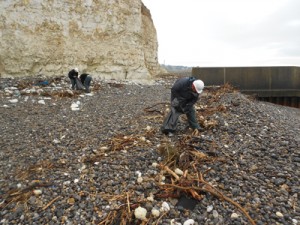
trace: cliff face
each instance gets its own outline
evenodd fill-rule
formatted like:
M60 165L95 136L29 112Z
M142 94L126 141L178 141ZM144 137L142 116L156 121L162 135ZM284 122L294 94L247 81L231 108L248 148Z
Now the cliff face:
M76 1L70 0L5 0L0 2L0 76L32 76L41 74L46 76L61 75L66 75L71 68L77 67L81 70L103 78L126 79L147 79L159 73L161 69L158 63L157 54L158 45L156 31L149 11L140 0L80 0Z

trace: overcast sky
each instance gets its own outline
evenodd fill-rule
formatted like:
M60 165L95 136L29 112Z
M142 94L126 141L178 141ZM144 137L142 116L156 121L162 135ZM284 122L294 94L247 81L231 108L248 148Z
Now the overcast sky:
M300 0L142 0L151 13L157 33L159 47L158 54L159 62L171 65L198 66L300 66Z

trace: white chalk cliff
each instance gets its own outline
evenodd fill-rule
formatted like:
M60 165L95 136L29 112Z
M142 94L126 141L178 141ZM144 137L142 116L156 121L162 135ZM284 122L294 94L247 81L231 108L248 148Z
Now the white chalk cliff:
M24 0L0 0L0 76L4 77L11 76L33 76L40 75L53 76L66 75L71 68L78 67L82 71L104 78L125 79L148 79L161 72L157 57L158 43L155 29L150 12L143 4L141 0Z

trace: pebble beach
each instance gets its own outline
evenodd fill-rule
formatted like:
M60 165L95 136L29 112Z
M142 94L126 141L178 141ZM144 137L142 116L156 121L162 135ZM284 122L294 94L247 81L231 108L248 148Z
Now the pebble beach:
M93 79L90 93L71 91L68 78L0 78L0 171L0 224L77 224L147 224L244 225L248 224L295 225L300 224L300 208L299 204L300 182L300 110L257 100L251 96L247 96L230 87L207 87L204 91L196 105L198 119L205 131L194 135L188 128L184 114L180 119L177 133L172 137L164 135L160 132L160 127L169 107L170 89L176 77L170 76L166 78L160 78L148 84L140 82ZM146 213L140 217L137 211L138 207Z

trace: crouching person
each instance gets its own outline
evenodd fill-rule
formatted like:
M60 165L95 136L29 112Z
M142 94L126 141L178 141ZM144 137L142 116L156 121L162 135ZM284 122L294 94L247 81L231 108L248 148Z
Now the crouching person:
M71 87L74 91L76 87L77 90L78 88L76 84L76 82L78 79L79 72L78 68L73 68L75 69L70 70L68 74L68 76L71 82Z
M86 93L90 93L90 87L92 79L92 77L88 74L84 73L82 74L81 74L79 78L85 89L85 91Z
M172 136L175 132L179 116L183 114L187 116L189 127L197 131L203 131L203 129L198 123L196 117L196 112L194 108L194 104L198 101L199 97L203 90L204 84L202 80L197 80L193 77L185 77L177 80L174 84L171 89L171 109L169 113L165 119L161 128L162 133Z

